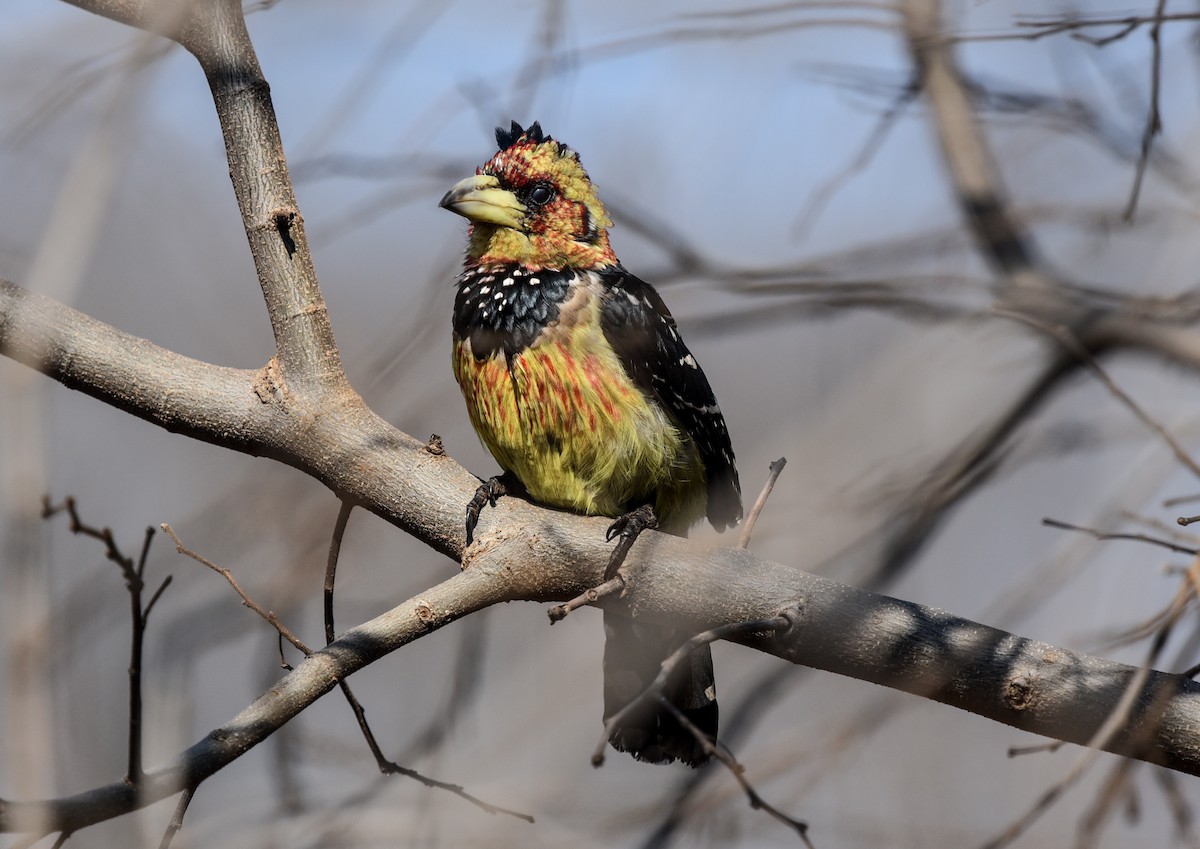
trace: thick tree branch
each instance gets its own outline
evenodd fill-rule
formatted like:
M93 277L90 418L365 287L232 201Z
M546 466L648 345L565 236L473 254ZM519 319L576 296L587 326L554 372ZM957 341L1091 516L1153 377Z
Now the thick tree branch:
M461 505L468 502L479 482L448 456L427 451L424 444L391 426L368 409L357 394L296 391L284 383L274 359L259 371L223 368L185 357L115 329L52 300L0 280L0 352L65 384L174 432L254 455L268 456L309 473L334 490L362 504L457 561L465 542Z
M785 635L745 639L747 645L794 662L914 693L1021 729L1085 745L1112 714L1137 669L1026 639L939 611L847 586L730 548L709 552L663 534L648 534L632 550L640 565L621 604L634 615L682 624L697 631L727 623L766 618L799 603L797 623ZM561 600L578 594L601 578L610 552L602 540L604 521L561 516L508 499L495 509L506 514L502 527L481 535L461 573L350 632L306 659L235 718L181 754L171 765L148 772L137 791L121 781L46 805L34 802L0 802L0 832L30 828L72 830L129 812L197 784L252 748L351 673L425 634L497 602L521 599L538 601ZM1105 741L1107 750L1200 775L1200 684L1181 676L1152 672L1126 725Z
M259 371L218 367L173 352L116 329L53 300L0 279L0 353L78 390L171 431L250 453L262 453L275 429L278 391L270 366Z
M285 384L354 394L346 382L314 268L303 222L290 179L269 88L245 26L241 0L70 0L74 5L127 24L174 39L196 57L208 80L225 143L233 186L276 341L276 359Z

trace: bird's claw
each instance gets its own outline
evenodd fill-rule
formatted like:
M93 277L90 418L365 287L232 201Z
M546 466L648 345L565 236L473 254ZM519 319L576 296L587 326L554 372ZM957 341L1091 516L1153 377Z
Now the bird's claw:
M501 475L491 478L479 486L466 508L466 536L467 546L473 542L473 533L485 505L495 506L498 498L509 493L509 488Z
M605 572L605 581L614 577L622 565L631 547L643 530L657 528L658 520L652 506L644 505L619 517L608 527L605 539L610 542L619 535L620 539L614 549Z

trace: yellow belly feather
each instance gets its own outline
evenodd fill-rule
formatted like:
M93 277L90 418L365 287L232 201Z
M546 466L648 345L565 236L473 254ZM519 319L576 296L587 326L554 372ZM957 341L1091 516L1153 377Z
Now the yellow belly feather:
M455 342L454 372L462 390L474 428L499 464L522 482L532 498L544 504L593 515L616 516L656 496L655 508L662 525L679 533L703 515L706 499L703 470L694 444L628 379L618 358L604 339L594 303L583 309L591 314L565 327L556 327L511 359L511 370L502 352L482 361L476 360L466 339Z

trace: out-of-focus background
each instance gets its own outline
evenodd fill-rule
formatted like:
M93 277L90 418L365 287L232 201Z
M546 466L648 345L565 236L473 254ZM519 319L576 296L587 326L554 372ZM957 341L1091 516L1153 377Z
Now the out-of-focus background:
M286 2L254 9L247 20L271 90L332 322L352 382L376 410L411 435L441 434L450 453L481 476L497 469L473 436L449 367L449 315L466 226L436 207L442 192L494 152L493 126L532 120L577 149L617 220L612 242L626 266L659 287L720 398L751 500L779 455L790 461L754 535L757 554L1058 644L1140 663L1146 646L1112 646L1112 634L1154 616L1177 589L1179 557L1132 543L1098 543L1040 526L1043 517L1151 533L1190 507L1161 504L1200 488L1162 442L1096 379L1079 370L1022 408L1055 343L987 310L999 279L965 229L925 99L904 97L913 63L892 3L566 2ZM507 605L450 626L374 665L352 681L389 756L493 803L535 815L536 826L484 812L403 778L380 778L344 703L330 696L200 789L176 846L792 846L796 837L747 802L719 767L689 789L692 773L613 757L598 771L588 761L600 731L600 617L585 610L551 630L535 605ZM311 643L319 643L321 578L338 502L323 486L287 468L174 436L0 360L0 798L30 798L78 792L124 772L128 604L118 571L95 542L71 536L64 517L41 521L41 496L75 496L85 521L111 526L125 551L137 552L145 528L169 521L188 545L234 571L247 590ZM183 50L61 3L9 0L0 34L0 275L165 347L225 366L258 367L271 355L271 337L228 178L220 134L204 77ZM1194 288L1198 257L1197 28L1185 21L1160 28L1162 120L1133 220L1123 222L1151 101L1151 27L1083 29L1022 41L1019 20L1069 15L1066 3L946 2L941 9L956 50L1017 218L1027 224L1045 273L1071 279L1094 296L1176 297ZM940 705L722 645L714 648L727 738L765 798L809 823L817 847L964 847L995 837L1070 769L1080 749L1007 758L1007 749L1036 739ZM161 763L230 717L280 675L275 632L244 608L223 580L157 539L148 564L150 586L173 575L146 634L147 765ZM1170 812L1200 801L1195 779L1137 766L1114 794L1100 795L1118 760L1106 756L1015 845L1200 845ZM458 568L361 510L351 517L339 572L339 629L378 614ZM1188 448L1198 439L1196 363L1120 353L1103 360L1112 379ZM75 837L94 847L156 845L172 807L167 802ZM982 444L981 474L961 479L924 525L912 515L961 447ZM1171 642L1159 666L1183 670L1197 661ZM1154 16L1151 2L1111 11Z

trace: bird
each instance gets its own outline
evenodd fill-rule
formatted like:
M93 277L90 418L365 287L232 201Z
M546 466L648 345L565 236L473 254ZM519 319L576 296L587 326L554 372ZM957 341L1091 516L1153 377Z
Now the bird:
M515 121L496 130L497 152L471 176L451 187L439 205L470 220L464 269L458 278L453 314L453 369L475 431L505 473L485 483L468 509L468 542L482 504L514 489L545 506L615 519L608 538L620 531L628 543L647 525L681 536L705 516L718 531L739 523L742 513L741 491L729 432L709 382L657 290L623 268L611 246L608 231L613 223L576 151L545 133L538 121L525 128ZM657 677L662 661L691 636L673 628L605 612L604 715L606 720L631 703ZM701 765L710 758L705 747L668 709L654 702L621 718L609 735L610 744L644 762ZM719 725L711 651L704 644L675 668L662 693L702 733L715 740Z

